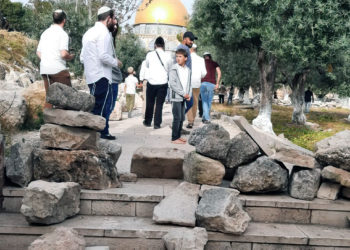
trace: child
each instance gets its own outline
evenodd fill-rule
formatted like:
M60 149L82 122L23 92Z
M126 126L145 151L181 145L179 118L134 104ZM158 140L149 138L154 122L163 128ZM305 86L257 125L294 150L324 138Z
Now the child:
M132 117L131 113L134 107L135 97L136 92L136 88L138 85L138 80L134 75L134 71L133 67L129 67L127 71L128 71L129 76L125 79L125 84L124 91L126 94L126 103L128 114L128 118L130 118Z
M176 52L176 60L177 64L173 65L172 69L170 70L169 77L169 86L171 91L170 95L170 99L172 103L173 122L172 129L172 143L177 144L185 144L187 139L181 138L181 133L183 122L185 119L185 100L190 101L192 93L191 80L191 70L186 66L186 62L188 57L187 52L183 49L178 49Z

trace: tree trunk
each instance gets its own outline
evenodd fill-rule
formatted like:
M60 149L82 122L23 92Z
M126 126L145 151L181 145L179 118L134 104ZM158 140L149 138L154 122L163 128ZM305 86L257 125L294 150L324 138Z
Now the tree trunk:
M269 59L266 58L266 52L261 49L258 52L258 63L260 82L261 87L260 108L258 116L253 120L252 124L257 127L268 133L274 134L273 127L271 121L273 90L275 81L277 66L277 58L273 56Z
M246 88L243 96L243 103L241 104L247 105L251 105L251 102L249 96L249 87L247 90Z
M78 13L78 10L79 0L76 0L75 11L75 13Z
M300 125L304 125L306 122L306 117L304 114L304 107L305 103L304 102L305 88L305 84L307 72L305 70L304 72L295 74L295 75L291 83L292 94L291 96L293 107L292 122Z

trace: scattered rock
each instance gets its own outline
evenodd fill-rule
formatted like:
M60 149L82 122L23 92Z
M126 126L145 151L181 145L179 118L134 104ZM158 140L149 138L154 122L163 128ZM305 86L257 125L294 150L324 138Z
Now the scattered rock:
M83 150L75 151L51 150L39 149L34 152L34 179L38 180L40 179L59 182L67 182L71 181L79 183L84 189L98 189L96 190L111 188L121 187L121 184L118 179L118 175L114 160L106 153L100 151L96 152Z
M341 196L345 198L350 199L350 188L343 187L341 191Z
M210 115L211 119L215 119L220 120L221 119L221 115L223 115L219 112L213 111L213 113L212 111Z
M273 160L265 156L260 157L254 162L248 165L244 165L238 168L234 177L231 184L231 187L235 188L244 193L252 192L261 193L282 191L286 191L288 184L288 171Z
M225 174L225 169L222 163L218 161L209 158L201 155L193 151L185 155L185 159L183 165L184 180L193 183L197 184L218 185L222 183L223 178Z
M79 128L75 128L57 125L51 124L46 124L41 126L40 130L41 146L44 148L52 149L75 150L97 150L97 141L99 138L99 133L95 131L87 129Z
M122 152L122 146L117 141L113 140L109 140L99 139L97 145L99 151L104 153L107 154L112 162L110 163L115 166Z
M199 196L202 197L204 192L207 190L216 189L223 189L227 190L231 192L235 195L238 196L240 192L238 190L231 188L225 188L216 186L206 185L201 185L201 187L200 191Z
M29 223L44 224L48 225L58 223L63 221L67 218L76 215L80 209L80 185L72 182L64 183L56 183L39 180L31 182L27 188L26 188L21 208L21 212Z
M0 64L0 80L5 80L6 74L6 69L4 65Z
M1 90L0 93L0 114L3 114L0 118L2 124L7 127L6 128L11 130L16 128L20 128L24 123L26 115L27 109L25 101L22 95L22 91L18 90L19 91L9 91Z
M319 169L310 170L306 169L308 170L302 170L294 172L292 175L289 188L290 196L297 199L306 200L312 200L316 197L319 186L320 186L321 172Z
M196 222L195 213L198 205L199 193L199 187L201 186L185 182L182 182L172 193L164 198L154 209L153 215L153 219L156 223L165 224L169 223L178 225L194 227Z
M350 172L347 171L342 169L336 168L332 166L327 166L322 170L322 174L321 172L323 178L340 184L345 187L349 187L350 189Z
M6 176L11 182L16 184L22 187L26 187L33 179L33 150L40 145L29 142L19 142L11 146L9 151L10 151L5 163L6 169Z
M171 229L167 234L163 236L163 241L165 245L167 250L203 250L208 240L208 235L205 229L203 228L196 227L192 229L185 228L179 229Z
M79 235L78 232L71 228L67 228L59 227L54 230L53 232L45 234L41 236L33 242L31 244L27 250L60 250L64 249L75 250L84 250L86 243L83 236Z
M141 147L136 150L133 155L131 164L131 168L130 172L136 174L138 178L151 178L174 179L183 179L183 172L182 167L186 151L173 148L159 148Z
M81 111L76 111L57 109L45 109L43 114L45 123L49 123L53 124L62 125L73 127L83 127L92 129L98 131L100 131L104 129L106 123L105 119L101 116L93 115L93 114Z
M137 182L137 175L132 173L123 173L121 174L120 175L119 180L123 182Z
M209 124L199 128L195 129L192 131L188 141L189 144L195 146L199 144L204 138L209 137L215 137L219 139L224 139L229 140L230 138L230 134L223 127L219 125L214 123Z
M320 141L316 143L316 159L324 166L330 165L339 168L350 171L350 130L346 130L341 132L340 132L333 136Z
M94 96L84 92L75 90L75 89L66 85L57 82L50 85L48 91L46 98L47 102L61 109L75 110L80 111L85 111L89 112L93 109L95 104L95 100Z
M232 192L228 190L224 189L212 189L204 192L202 198L199 203L196 213L197 224L211 231L217 231L225 233L240 234L244 233L248 226L249 221L251 220L249 216L243 209L240 201L237 196Z
M323 182L320 187L317 193L317 198L324 199L332 200L336 200L340 191L341 187L341 185L336 183Z
M240 165L252 162L252 161L258 157L259 152L259 148L255 142L244 132L241 132L233 138L231 140L230 147L228 151L227 156L225 163L225 166L229 168L234 168L239 166Z
M205 137L200 143L196 145L196 152L202 155L206 156L210 158L219 160L223 161L227 158L227 153L230 147L230 140L226 139L222 139L215 137Z
M315 131L319 131L320 129L320 128L319 124L310 122L306 122L305 125L305 126L311 130Z

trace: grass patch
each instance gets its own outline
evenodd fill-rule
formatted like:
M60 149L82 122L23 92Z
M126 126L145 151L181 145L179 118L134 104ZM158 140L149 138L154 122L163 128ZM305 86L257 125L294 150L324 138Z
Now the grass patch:
M350 111L346 109L335 108L333 109L327 109L313 108L307 116L307 120L310 122L319 124L319 131L312 130L305 126L298 125L291 123L293 108L291 107L273 105L272 118L271 117L274 131L277 135L284 134L285 138L300 146L308 149L314 151L315 143L323 139L331 136L339 132L347 129L350 130L350 124L343 120L348 117ZM220 104L213 104L213 110L225 113L230 116L237 115L244 116L250 123L258 114L259 109L241 109L237 106L224 105Z

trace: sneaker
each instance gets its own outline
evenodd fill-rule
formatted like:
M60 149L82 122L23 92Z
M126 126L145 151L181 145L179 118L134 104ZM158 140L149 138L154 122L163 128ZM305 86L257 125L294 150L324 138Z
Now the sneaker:
M186 127L186 128L191 129L193 128L193 123L189 123Z
M101 134L101 138L103 139L110 140L116 140L116 137L109 134Z
M146 120L144 120L143 123L143 125L147 127L151 127L151 124L146 123Z
M160 129L161 127L162 126L156 125L154 125L154 129Z

